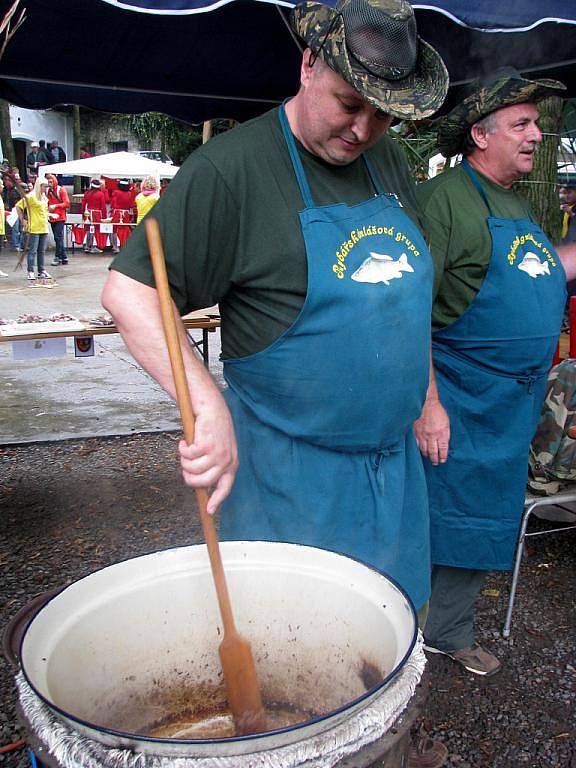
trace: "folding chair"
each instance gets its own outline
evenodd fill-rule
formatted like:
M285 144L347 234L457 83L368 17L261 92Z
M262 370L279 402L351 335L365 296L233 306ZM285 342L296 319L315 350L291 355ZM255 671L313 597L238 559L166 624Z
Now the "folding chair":
M576 511L564 506L571 502L576 502L576 488L574 492L564 492L544 497L535 496L528 494L525 499L524 506L524 511L521 523L514 562L512 580L509 599L504 626L502 632L504 638L508 638L510 634L511 621L524 546L526 538L569 530L576 529ZM561 527L528 533L527 528L531 516L537 509L550 506L557 507L563 510L573 517L574 525L566 524Z

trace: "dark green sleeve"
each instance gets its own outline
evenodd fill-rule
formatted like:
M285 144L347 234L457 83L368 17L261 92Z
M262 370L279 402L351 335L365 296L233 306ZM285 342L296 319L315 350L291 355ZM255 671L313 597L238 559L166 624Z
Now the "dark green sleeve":
M167 266L172 296L181 314L217 304L227 292L234 279L236 269L238 214L236 202L225 181L210 161L198 151L189 158L179 171L160 200L148 215L158 219ZM141 223L110 267L152 287L154 281L144 227Z
M434 266L434 278L433 297L436 298L449 259L451 236L453 231L451 217L451 207L448 200L444 196L437 194L430 194L430 189L426 183L417 186L416 196L419 202L424 226Z
M429 245L435 268L434 297L432 324L435 330L449 325L461 316L475 298L483 283L490 260L492 245L490 232L486 224L487 209L481 197L467 177L462 169L457 167L446 171L418 187L418 194L429 238Z

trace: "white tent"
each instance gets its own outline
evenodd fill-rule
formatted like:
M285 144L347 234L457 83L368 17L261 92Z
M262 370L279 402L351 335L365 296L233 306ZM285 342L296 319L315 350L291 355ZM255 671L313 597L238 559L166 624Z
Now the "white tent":
M140 155L127 152L112 153L94 156L89 158L48 165L40 166L39 172L41 176L50 173L65 175L73 175L93 177L105 176L109 178L143 178L147 176L154 176L158 178L173 178L180 168L172 164L156 161Z

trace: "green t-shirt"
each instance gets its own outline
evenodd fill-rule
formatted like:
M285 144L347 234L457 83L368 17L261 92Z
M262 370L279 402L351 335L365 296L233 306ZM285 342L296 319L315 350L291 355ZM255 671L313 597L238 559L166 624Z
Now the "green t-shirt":
M429 240L429 245L435 269L434 298L432 321L433 331L442 328L457 320L471 303L482 286L489 265L492 249L492 241L486 222L489 212L486 204L464 170L457 166L418 186L417 195ZM501 187L481 174L477 173L490 204L493 215L499 218L526 218L531 216L528 203L513 190Z
M152 212L160 227L173 297L181 314L218 304L222 318L222 350L224 358L248 355L267 347L294 322L304 303L307 285L307 263L298 214L304 207L279 121L278 110L274 110L211 140L188 158ZM345 166L332 166L298 146L316 205L336 203L358 204L375 193L362 159ZM410 216L418 223L415 187L402 151L392 140L385 137L369 153L383 191L396 193ZM137 227L111 267L149 286L154 284L143 227Z

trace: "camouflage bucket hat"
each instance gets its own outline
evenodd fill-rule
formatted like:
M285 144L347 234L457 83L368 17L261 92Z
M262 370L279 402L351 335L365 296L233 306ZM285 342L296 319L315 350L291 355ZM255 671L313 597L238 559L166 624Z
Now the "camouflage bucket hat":
M441 123L438 132L438 149L447 159L462 152L469 129L478 121L501 108L527 102L536 103L549 96L560 96L562 91L566 90L565 86L558 81L549 79L531 80L523 78L514 68L501 68L480 80L473 82L470 94L446 116Z
M446 96L449 80L446 68L439 54L417 35L414 13L411 5L405 0L340 0L335 8L315 2L305 2L296 6L291 13L291 24L297 35L302 38L310 49L347 82L355 88L366 101L386 113L401 119L422 119L430 116L440 108Z

